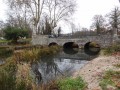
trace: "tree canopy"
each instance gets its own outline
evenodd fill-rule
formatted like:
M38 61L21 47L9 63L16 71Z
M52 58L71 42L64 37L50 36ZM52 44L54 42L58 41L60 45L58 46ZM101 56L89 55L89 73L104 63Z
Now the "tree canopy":
M41 34L42 31L43 33L43 27L47 26L46 25L46 20L47 18L47 23L48 23L51 29L50 31L52 32L53 29L57 26L58 22L62 21L60 20L66 20L66 22L75 11L76 6L76 2L75 1L77 0L6 0L10 9L9 12L12 16L17 17L23 17L25 22L25 23L29 23L32 28L34 34Z
M105 24L105 20L103 16L101 15L95 15L93 18L93 23L91 27L95 28L95 29L98 35L99 34L101 33L103 28L104 28Z
M12 42L17 43L17 40L21 37L28 37L29 36L28 32L30 31L16 27L8 26L6 27L5 27L3 31L4 31L5 35L4 34L4 38L8 40L12 40Z

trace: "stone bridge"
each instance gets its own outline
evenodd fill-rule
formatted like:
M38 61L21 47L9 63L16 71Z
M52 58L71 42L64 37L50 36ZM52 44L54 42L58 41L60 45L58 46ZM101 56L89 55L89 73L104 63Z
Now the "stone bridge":
M69 37L65 38L50 38L47 36L41 35L37 35L39 36L34 36L32 39L32 44L35 45L49 45L51 43L56 43L61 46L63 46L65 43L70 42L74 42L80 46L84 46L86 43L91 42L95 42L101 46L102 47L108 46L111 45L111 44L116 42L116 40L119 41L117 37L113 37L110 35L106 35L92 36L87 36L83 37L79 38L81 37L77 38L67 38Z

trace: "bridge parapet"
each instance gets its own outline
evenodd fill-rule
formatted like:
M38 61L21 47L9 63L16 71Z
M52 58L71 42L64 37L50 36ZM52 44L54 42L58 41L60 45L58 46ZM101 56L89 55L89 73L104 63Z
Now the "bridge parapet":
M88 36L80 38L50 38L46 35L47 36L43 35L39 35L32 38L32 44L35 45L37 44L42 45L48 45L53 42L57 43L59 45L63 46L65 43L70 42L74 42L79 45L79 46L84 45L88 42L95 42L99 44L99 45L103 47L111 45L113 43L113 39L115 41L113 37L111 35L107 35L93 36Z

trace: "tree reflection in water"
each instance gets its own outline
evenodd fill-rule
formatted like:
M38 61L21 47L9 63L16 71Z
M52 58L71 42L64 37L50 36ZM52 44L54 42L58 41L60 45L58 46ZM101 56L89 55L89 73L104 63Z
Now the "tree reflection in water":
M54 56L48 56L40 58L39 62L36 63L32 65L33 71L36 76L39 83L46 83L52 80L56 80L54 79L61 77L71 76L74 72L74 71L78 70L85 65L86 62L87 64L87 61L91 60L92 56L91 58L90 56L85 54L83 50L79 50L79 53L77 54L73 54L69 56L69 54L66 54L62 52L61 51L58 55ZM77 56L77 58L74 57ZM71 52L70 50L69 52ZM95 58L94 56L93 58Z
M52 56L48 56L48 57L41 58L40 63L39 62L34 64L33 66L32 64L32 68L34 68L33 71L34 73L37 77L38 82L40 83L44 82L42 83L46 83L57 78L61 77L70 76L71 75L73 66L64 66L62 70L61 70L59 66L58 68L58 63L61 64L59 63L63 61L63 60L59 58L59 59Z
M35 62L37 63L33 63L32 66L32 70L34 74L35 78L35 82L38 84L42 83L43 81L41 72L39 70L39 62Z
M55 58L54 56L51 56L42 58L41 59L40 63L41 61L40 66L39 68L41 69L41 70L45 84L47 81L53 80L57 78L62 76L66 76L65 72L70 71L71 67L64 68L62 71L58 66L58 63L56 62L60 62L63 61L59 58Z

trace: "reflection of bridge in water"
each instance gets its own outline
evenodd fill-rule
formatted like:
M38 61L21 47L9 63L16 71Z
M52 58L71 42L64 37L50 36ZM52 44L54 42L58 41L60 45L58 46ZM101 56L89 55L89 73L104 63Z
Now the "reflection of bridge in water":
M75 54L72 54L72 55L64 53L63 51L58 54L59 55L53 56L52 56L40 58L40 62L33 64L32 67L33 71L38 78L37 78L39 82L43 82L46 83L48 81L53 80L59 76L68 76L72 75L73 72L80 69L81 68L90 60L91 60L96 56L90 56L86 54L85 54L83 50L79 50L79 52ZM39 80L40 79L42 80Z
M77 53L72 55L71 54L67 54L63 52L59 53L59 56L58 54L57 58L62 59L68 59L81 60L89 60L93 59L93 56L92 56L85 54L86 53L82 50ZM96 57L95 55L94 57Z

